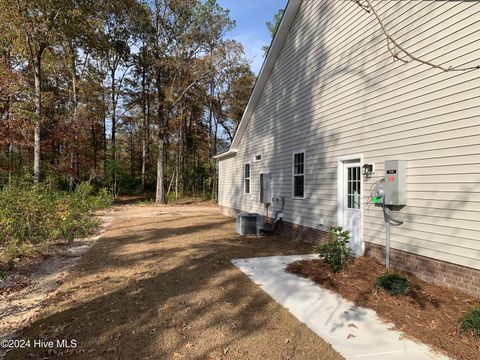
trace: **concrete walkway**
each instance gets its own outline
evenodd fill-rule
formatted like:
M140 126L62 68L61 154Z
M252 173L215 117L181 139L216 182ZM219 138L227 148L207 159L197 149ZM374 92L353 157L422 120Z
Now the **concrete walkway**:
M310 280L285 272L286 266L294 261L317 258L318 254L304 256L280 256L232 260L236 266L279 303L322 338L328 342L342 355L347 359L390 360L398 360L403 359L414 360L433 359L438 360L449 358L435 353L426 345L405 339L401 332L391 330L392 326L381 321L373 310L359 307L331 291L322 288Z

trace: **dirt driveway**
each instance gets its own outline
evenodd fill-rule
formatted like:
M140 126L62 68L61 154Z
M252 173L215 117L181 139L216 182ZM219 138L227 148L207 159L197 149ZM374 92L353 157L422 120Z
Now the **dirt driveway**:
M103 237L99 239L61 286L56 296L48 303L41 316L18 339L31 340L30 348L8 352L7 359L53 359L58 357L80 359L296 359L342 359L333 349L274 301L231 264L230 260L236 258L273 255L308 253L311 246L278 237L256 238L243 238L235 235L233 219L218 215L216 207L196 206L161 207L146 205L127 205L115 208L113 221ZM44 349L45 341L76 340L78 346L73 349ZM36 339L38 348L32 347Z

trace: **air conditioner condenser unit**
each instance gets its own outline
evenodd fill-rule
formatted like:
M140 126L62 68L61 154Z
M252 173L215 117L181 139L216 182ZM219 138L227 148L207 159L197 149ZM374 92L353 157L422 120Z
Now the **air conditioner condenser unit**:
M259 235L260 230L263 226L263 218L261 215L254 213L242 213L238 215L237 214L236 229L237 234L244 236L253 235Z

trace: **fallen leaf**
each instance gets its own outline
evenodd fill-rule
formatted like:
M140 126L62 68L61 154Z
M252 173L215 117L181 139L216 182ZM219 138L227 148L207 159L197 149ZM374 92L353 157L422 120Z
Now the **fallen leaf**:
M355 324L351 323L347 325L347 327L352 328L358 329L358 328Z
M355 335L351 334L350 333L347 337L347 340L355 337Z

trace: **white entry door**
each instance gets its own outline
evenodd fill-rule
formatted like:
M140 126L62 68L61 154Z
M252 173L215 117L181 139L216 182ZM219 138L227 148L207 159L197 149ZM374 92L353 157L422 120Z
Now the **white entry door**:
M344 180L343 193L343 228L349 230L351 233L350 245L355 255L363 255L364 249L362 234L361 200L362 188L362 178L361 163L357 161L351 162L352 161L343 163L343 176Z

